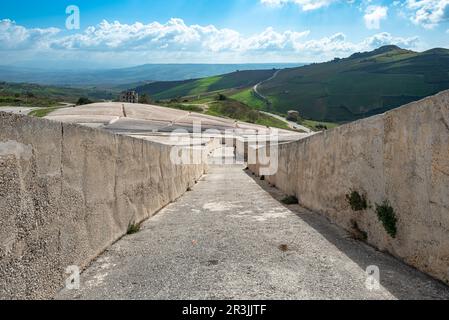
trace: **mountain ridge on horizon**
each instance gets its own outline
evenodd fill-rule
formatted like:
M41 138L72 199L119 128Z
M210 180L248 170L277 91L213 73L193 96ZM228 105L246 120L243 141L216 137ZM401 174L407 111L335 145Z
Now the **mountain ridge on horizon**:
M228 73L238 70L250 70L279 69L290 67L306 65L302 63L262 63L240 64L198 64L194 63L188 64L183 63L177 64L172 63L168 64L152 64L148 63L131 67L95 70L86 69L82 70L72 69L48 70L39 68L8 66L0 65L0 81L14 82L19 83L34 83L44 85L71 86L75 87L96 86L112 87L142 82L142 83L158 81L170 81L195 79Z

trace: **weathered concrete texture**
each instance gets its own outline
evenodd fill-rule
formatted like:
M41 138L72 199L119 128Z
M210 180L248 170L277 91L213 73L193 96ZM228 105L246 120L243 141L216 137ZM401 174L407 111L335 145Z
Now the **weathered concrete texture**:
M279 146L279 169L276 175L267 177L269 181L285 192L297 196L303 206L322 213L335 222L349 230L367 233L369 243L380 249L389 252L421 270L445 282L449 282L449 90L439 94L378 116L359 121L295 142ZM388 200L396 212L398 234L394 239L388 235L376 215L375 204ZM360 212L352 211L345 196L353 190L366 195L372 207ZM261 168L257 165L250 165L251 170L257 172Z
M62 290L56 299L273 299L449 299L449 289L445 285L402 263L389 255L382 253L363 243L352 239L349 234L323 217L312 213L297 205L285 207L278 201L284 196L262 182L257 183L238 166L211 166L208 172L192 190L165 208L156 216L145 222L139 233L122 238L97 259L83 274L79 291ZM372 265L379 266L381 288L371 291L366 286L366 268Z
M226 134L245 140L256 135L265 136L275 136L284 141L295 141L310 135L287 130L268 128L264 126L236 121L231 119L151 105L108 102L106 103L97 103L69 108L59 109L49 114L46 118L67 123L76 123L91 127L103 128L114 133L136 137L147 140L168 144L173 144L172 133L183 134L190 137L192 133L202 132L203 137L207 137Z
M174 165L170 160L170 146L119 135L90 128L4 113L0 113L0 299L25 298L32 299L49 298L62 287L65 269L70 265L85 266L115 241L126 233L130 223L141 222L181 195L200 178L207 165Z

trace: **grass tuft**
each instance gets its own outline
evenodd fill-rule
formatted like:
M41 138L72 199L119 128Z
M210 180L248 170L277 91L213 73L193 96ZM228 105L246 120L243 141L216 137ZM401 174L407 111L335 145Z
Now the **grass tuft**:
M139 232L141 228L141 225L139 224L134 223L130 223L127 230L127 235L129 235L134 234Z
M387 200L386 200L381 204L376 204L376 211L379 221L381 221L387 233L393 238L395 238L397 234L397 220L395 212Z
M346 198L351 207L353 211L362 211L367 209L368 205L367 200L365 195L361 195L356 191L352 191L351 193L346 195Z
M296 196L288 196L284 198L280 201L283 203L287 205L289 205L298 204L299 202Z

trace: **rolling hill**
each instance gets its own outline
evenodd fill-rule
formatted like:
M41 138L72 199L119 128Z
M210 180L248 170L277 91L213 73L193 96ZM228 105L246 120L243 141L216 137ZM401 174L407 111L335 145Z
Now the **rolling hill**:
M44 86L26 83L14 83L0 82L0 106L23 106L47 108L58 106L61 102L72 103L76 103L80 97L84 97L94 101L109 100L115 99L120 91L105 90L89 89L73 88L50 86Z
M345 59L336 59L326 63L314 64L298 68L285 69L278 73L275 78L260 85L258 91L270 101L268 108L272 111L284 113L289 110L297 110L306 118L322 121L345 122L377 114L436 93L449 88L449 49L435 49L419 53L407 50L394 46L385 46L371 52L357 53Z
M286 114L288 110L298 110L304 119L343 123L381 113L412 101L418 100L449 88L449 49L434 49L420 53L402 49L396 46L385 46L370 52L356 53L345 59L335 59L329 62L312 64L306 66L276 70L241 71L223 75L193 80L150 83L136 88L137 92L149 94L154 100L181 98L200 103L212 97L211 92L218 92L253 108L280 114ZM252 88L258 83L257 93Z
M273 75L276 71L276 69L271 69L267 70L238 71L224 75L205 78L181 81L161 82L156 82L137 87L135 90L140 94L149 94L153 99L158 100L197 96L206 93L215 92L232 89L236 90L248 88L253 86L260 82L265 80Z

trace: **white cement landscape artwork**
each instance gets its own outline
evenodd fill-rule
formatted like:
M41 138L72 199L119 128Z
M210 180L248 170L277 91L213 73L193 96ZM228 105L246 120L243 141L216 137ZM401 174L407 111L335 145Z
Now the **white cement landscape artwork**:
M150 300L191 301L173 309L174 316L231 316L261 317L270 312L270 301L339 300L449 300L449 49L447 41L449 1L414 0L384 1L304 1L232 0L228 2L179 0L167 1L80 1L69 5L46 0L32 5L24 13L22 1L0 3L0 273L0 300ZM212 304L197 304L193 301L228 301L228 309ZM240 300L255 302L238 306Z

